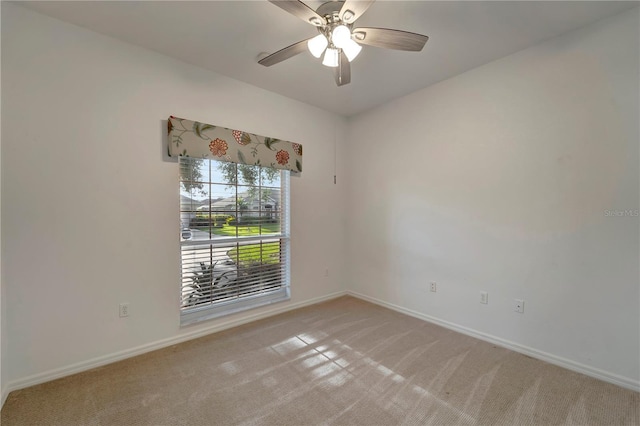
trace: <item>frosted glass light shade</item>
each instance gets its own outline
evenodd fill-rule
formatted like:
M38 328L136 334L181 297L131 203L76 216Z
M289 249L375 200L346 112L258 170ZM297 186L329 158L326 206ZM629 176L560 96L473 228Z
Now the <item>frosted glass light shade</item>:
M308 41L307 44L309 50L312 55L317 58L321 58L320 57L326 48L328 44L328 40L326 38L323 34L319 34Z
M344 25L339 25L333 29L331 37L333 44L338 48L343 48L351 39L351 33L348 27Z
M362 46L361 46L354 41L350 39L348 41L342 48L349 62L353 61L358 55L362 49Z
M338 58L339 52L337 49L331 48L327 48L325 52L324 57L322 64L329 67L337 67L338 65Z

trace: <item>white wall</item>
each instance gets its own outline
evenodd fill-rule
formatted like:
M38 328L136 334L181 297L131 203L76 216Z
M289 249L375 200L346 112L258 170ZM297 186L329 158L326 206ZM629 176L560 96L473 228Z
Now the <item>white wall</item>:
M2 319L5 311L3 308L3 300L2 296L4 291L2 284L2 271L1 264L2 266L1 245L0 246L0 409L4 403L6 396L4 383L2 375L3 357L3 353L5 349L2 343L4 336L4 325ZM1 240L1 196L0 198L0 242ZM1 164L1 130L0 132L0 166ZM2 14L2 2L0 2L0 17ZM1 56L0 54L0 83L1 81ZM0 189L1 187L1 165L0 167ZM1 82L0 84L0 100L1 98ZM0 22L0 35L2 26ZM1 111L0 113L0 124L1 122ZM0 46L1 44L1 34L0 36Z
M263 90L5 3L2 10L2 119L2 278L6 301L5 365L10 365L3 372L4 387L15 388L43 380L141 349L279 307L304 303L343 290L343 232L335 207L343 204L343 186L334 184L334 139L326 140L327 129L335 128L340 136L347 126L343 118ZM179 329L178 165L165 157L166 119L170 114L302 143L305 151L303 176L292 179L292 302ZM130 302L131 317L118 319L118 303ZM324 277L325 268L330 268L330 277Z
M605 210L639 209L638 8L627 14L608 19L473 70L353 118L349 123L348 161L355 166L348 174L348 236L349 282L353 291L477 334L511 345L637 389L640 376L640 321L638 217L608 217ZM513 312L513 298L525 299L525 314ZM489 292L489 305L479 304L481 290ZM438 283L437 293L427 291L430 280Z

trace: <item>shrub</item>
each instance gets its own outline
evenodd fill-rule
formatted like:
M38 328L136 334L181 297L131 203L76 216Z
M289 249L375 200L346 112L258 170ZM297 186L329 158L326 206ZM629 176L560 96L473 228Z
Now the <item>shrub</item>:
M207 227L209 226L221 228L223 225L228 224L228 221L234 217L226 214L215 214L217 215L205 216L198 216L190 220L190 227Z
M195 217L190 220L189 225L190 228L203 227L204 227L208 226L210 222L208 218L200 217Z
M244 215L237 220L233 219L227 222L230 226L242 226L257 225L267 223L276 223L278 222L277 218L273 218L265 216L264 217L258 216L250 216Z

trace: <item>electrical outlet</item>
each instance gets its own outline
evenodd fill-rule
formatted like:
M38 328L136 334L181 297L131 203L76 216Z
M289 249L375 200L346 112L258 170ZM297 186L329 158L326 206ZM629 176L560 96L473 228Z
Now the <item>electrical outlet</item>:
M329 277L329 270L327 267L324 272L324 277Z
M480 294L480 303L484 304L488 304L488 292L484 291L481 291Z
M119 306L119 316L122 317L128 317L129 315L129 303L125 302L126 303L121 303Z
M514 299L514 311L521 313L525 312L524 311L524 301L519 299Z
M430 291L432 292L436 292L437 290L437 283L432 281L431 283L430 281Z

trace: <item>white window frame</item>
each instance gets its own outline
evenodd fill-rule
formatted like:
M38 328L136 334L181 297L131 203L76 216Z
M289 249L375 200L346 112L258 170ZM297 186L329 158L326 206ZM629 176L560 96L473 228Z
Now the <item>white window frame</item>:
M217 238L210 234L209 240L186 240L180 236L181 254L180 269L181 273L180 298L180 325L184 326L202 321L220 317L263 306L283 301L290 300L290 268L291 264L290 247L290 195L289 186L291 173L287 170L280 170L280 176L281 228L279 234ZM186 268L192 268L195 262L188 263L185 259L185 254L192 250L196 257L196 248L209 247L212 252L214 248L228 247L234 244L257 242L273 242L274 239L280 241L280 256L282 265L280 275L280 288L268 290L262 293L232 297L221 300L212 301L211 303L192 307L183 307L183 299L185 286L188 282L189 273L194 273ZM213 163L210 167L215 167L216 160L202 159ZM236 187L236 198L238 193L238 187L243 185L237 184L229 184ZM206 182L206 184L212 185L214 183Z

